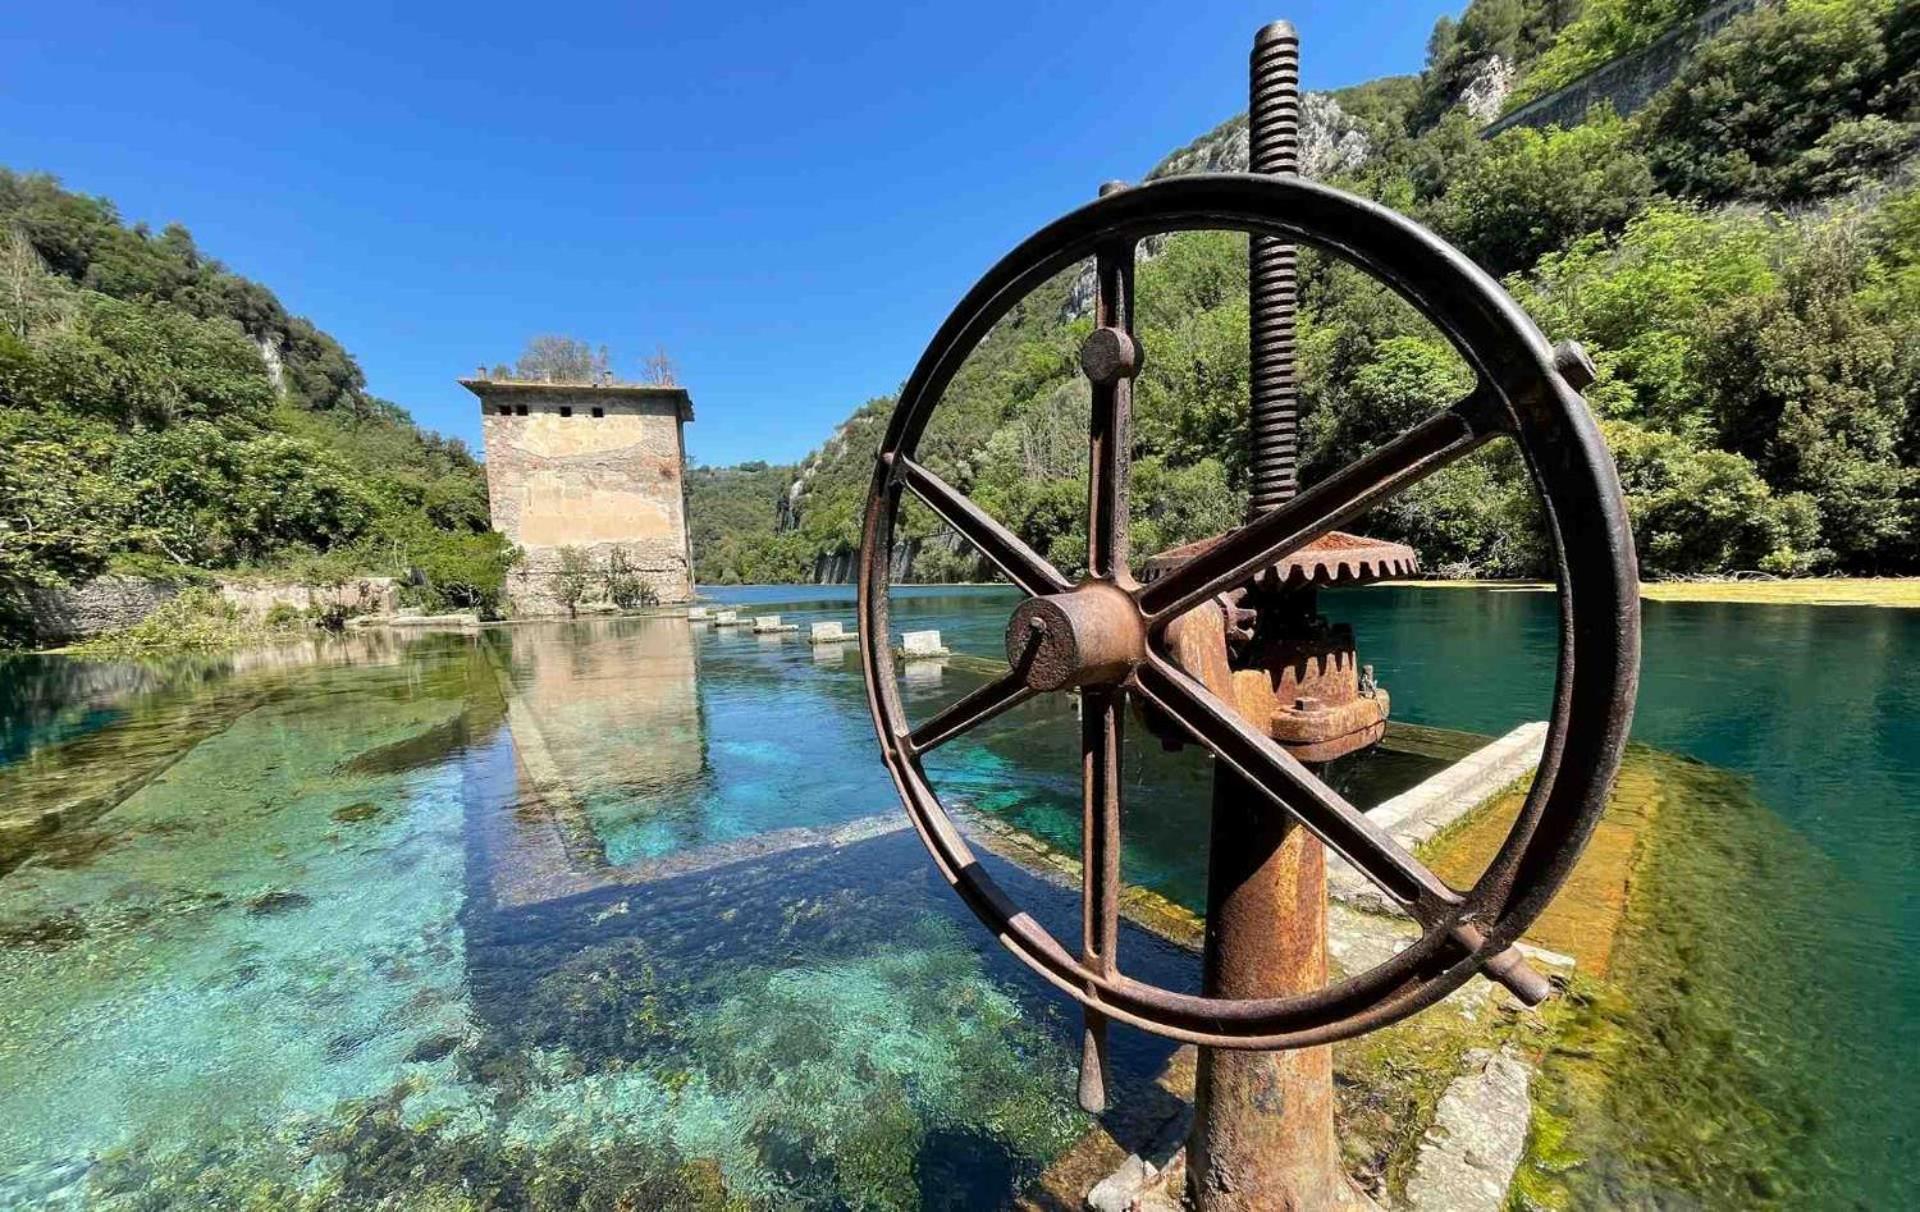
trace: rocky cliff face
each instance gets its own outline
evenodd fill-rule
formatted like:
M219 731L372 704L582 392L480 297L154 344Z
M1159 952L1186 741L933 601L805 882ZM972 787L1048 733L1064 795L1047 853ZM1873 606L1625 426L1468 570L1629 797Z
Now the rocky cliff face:
M257 338L256 343L269 380L276 392L283 390L284 384L284 361L282 351L282 340L278 333L271 333Z
M1483 60L1460 93L1458 102L1476 122L1490 122L1499 116L1506 99L1511 93L1515 77L1514 64L1496 53Z
M1355 118L1348 114L1334 95L1324 92L1308 92L1302 95L1301 132L1301 166L1303 175L1320 180L1362 166L1371 151L1370 140ZM1250 162L1247 116L1239 115L1163 161L1147 174L1147 179L1202 172L1247 172Z
M1302 95L1300 163L1304 177L1321 180L1360 168L1371 153L1371 141L1357 120L1347 113L1332 93L1308 92ZM1248 171L1250 166L1249 134L1246 115L1240 115L1166 158L1145 176L1147 180L1198 173ZM1090 261L1082 266L1068 293L1065 311L1067 318L1078 318L1090 312L1095 288L1093 265ZM1138 254L1144 260L1157 254L1162 241L1151 238L1142 242Z

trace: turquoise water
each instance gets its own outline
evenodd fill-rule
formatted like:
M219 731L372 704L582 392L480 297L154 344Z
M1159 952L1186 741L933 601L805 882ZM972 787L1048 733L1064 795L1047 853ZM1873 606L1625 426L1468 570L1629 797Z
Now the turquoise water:
M0 1207L579 1206L977 1206L1001 1203L1087 1126L1072 1102L1075 1015L989 942L933 874L876 759L855 654L659 617L351 642L144 669L34 657L0 664ZM1764 925L1770 963L1703 964L1699 1000L1727 1006L1725 1048L1753 1073L1755 1111L1804 1130L1818 1158L1793 1206L1907 1206L1920 963L1908 808L1920 786L1916 690L1899 675L1920 655L1920 618L1895 611L1650 604L1639 739L1742 774L1753 792L1699 831L1719 908ZM1548 595L1376 589L1328 599L1355 626L1403 721L1490 735L1545 713L1555 627ZM936 756L935 777L948 797L1071 849L1077 843L1076 723L1058 700L1026 706ZM1139 740L1129 759L1127 877L1197 907L1205 868L1204 760ZM1009 593L993 590L907 590L894 603L900 628L936 627L959 653L998 657ZM847 589L776 587L716 591L716 599L798 622L854 618ZM1742 1206L1682 1189L1625 1153L1593 1167L1641 1206ZM988 857L986 863L1062 939L1078 930L1073 894ZM983 665L918 666L902 685L916 719L980 684ZM1142 978L1191 988L1194 957L1129 928L1122 958ZM1337 773L1364 803L1423 777L1432 762L1388 753ZM1122 1078L1143 1081L1167 1054L1156 1040L1118 1033Z

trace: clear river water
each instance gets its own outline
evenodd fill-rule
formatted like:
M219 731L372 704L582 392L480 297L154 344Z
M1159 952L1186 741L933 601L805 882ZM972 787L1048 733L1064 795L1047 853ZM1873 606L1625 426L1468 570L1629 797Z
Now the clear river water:
M0 1208L615 1206L974 1207L1002 1204L1087 1128L1073 1101L1076 1014L991 943L933 873L877 759L854 651L656 617L488 628L477 634L378 635L150 667L32 656L0 662ZM1584 1206L1894 1208L1920 1205L1913 1172L1920 1035L1920 611L1649 603L1637 742L1696 762L1699 793L1673 797L1641 875L1614 1023L1636 1091L1586 1131L1576 1201ZM1324 610L1352 622L1402 721L1486 736L1545 715L1556 635L1549 593L1377 588L1327 596ZM1069 851L1077 848L1076 725L1056 698L1023 706L930 763L944 795ZM1137 730L1129 758L1126 878L1198 909L1205 871L1205 762L1193 751L1167 755ZM906 669L908 710L920 719L981 683L1013 597L993 588L897 590L896 626L938 628L959 657ZM854 617L843 587L715 589L717 602L799 623ZM1432 757L1385 751L1334 772L1358 803L1375 803L1438 768ZM1077 932L1078 901L1060 885L988 856L997 877L1063 939ZM1198 963L1188 951L1128 926L1122 961L1137 977L1192 988ZM1161 1041L1120 1031L1115 1060L1126 1081L1145 1081L1170 1053Z

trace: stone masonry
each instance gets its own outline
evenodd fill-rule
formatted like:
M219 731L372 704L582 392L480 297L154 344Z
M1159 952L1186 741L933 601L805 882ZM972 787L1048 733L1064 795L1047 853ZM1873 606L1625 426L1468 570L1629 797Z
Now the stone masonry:
M694 417L690 397L683 387L507 381L478 377L459 381L480 399L493 527L521 548L525 556L508 576L508 601L514 613L524 615L565 613L553 587L563 548L576 547L587 553L596 572L606 571L615 551L623 552L631 569L666 603L688 602L694 593L685 497L683 425ZM605 601L605 592L597 577L585 600Z

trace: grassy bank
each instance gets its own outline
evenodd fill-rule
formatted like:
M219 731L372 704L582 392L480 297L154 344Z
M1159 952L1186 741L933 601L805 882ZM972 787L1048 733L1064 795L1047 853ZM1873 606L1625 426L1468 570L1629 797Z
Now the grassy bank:
M1797 579L1642 582L1640 589L1643 600L1671 602L1708 602L1824 606L1870 606L1894 608L1920 608L1920 578L1801 578ZM1475 589L1510 592L1545 592L1553 589L1551 582L1456 579L1386 581L1382 583L1399 587L1443 589Z

